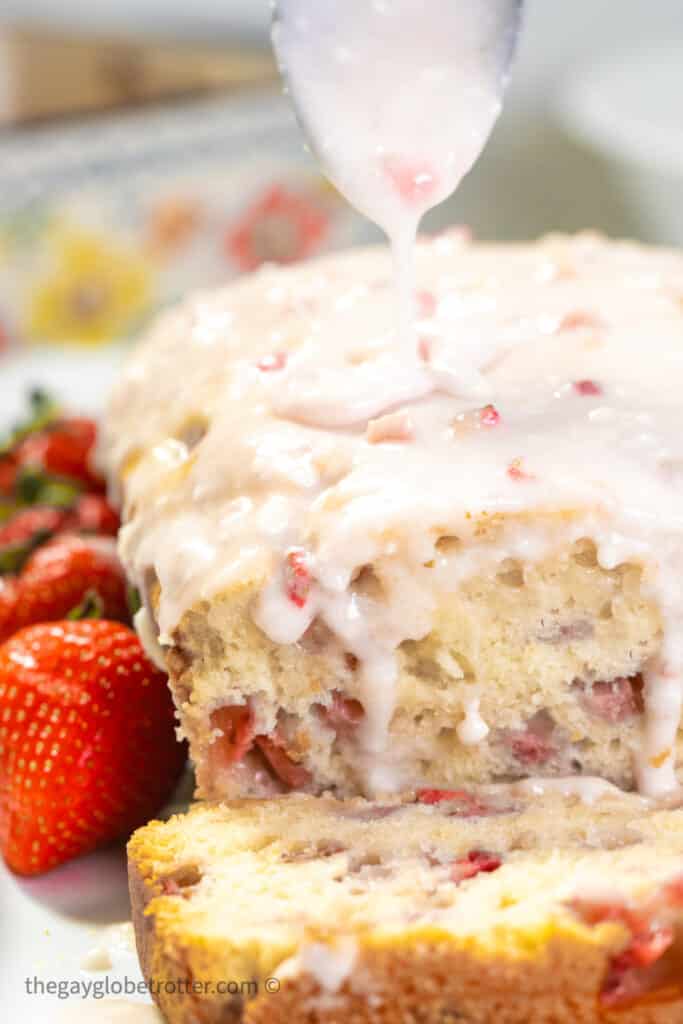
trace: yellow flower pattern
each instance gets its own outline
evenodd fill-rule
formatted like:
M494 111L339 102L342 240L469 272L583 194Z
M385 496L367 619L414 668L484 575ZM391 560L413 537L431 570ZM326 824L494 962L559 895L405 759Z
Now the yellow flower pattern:
M34 340L95 345L125 336L149 309L152 296L152 267L136 251L84 231L61 227L53 233L52 247L54 258L52 268L37 284L29 297L25 330L28 337Z

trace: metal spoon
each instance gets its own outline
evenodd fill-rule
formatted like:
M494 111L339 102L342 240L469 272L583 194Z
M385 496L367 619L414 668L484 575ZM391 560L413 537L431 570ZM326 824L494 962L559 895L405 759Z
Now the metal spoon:
M399 233L409 237L424 212L451 194L478 157L499 115L520 28L524 0L274 0L273 44L304 133L329 177L354 205L386 230L395 241Z

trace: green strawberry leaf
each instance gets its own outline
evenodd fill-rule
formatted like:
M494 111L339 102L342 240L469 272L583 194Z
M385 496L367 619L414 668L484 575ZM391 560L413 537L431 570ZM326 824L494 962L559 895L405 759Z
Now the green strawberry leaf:
M25 466L20 469L17 478L15 488L17 497L21 504L26 505L39 504L68 509L72 507L82 492L82 487L75 482L47 474L39 467Z

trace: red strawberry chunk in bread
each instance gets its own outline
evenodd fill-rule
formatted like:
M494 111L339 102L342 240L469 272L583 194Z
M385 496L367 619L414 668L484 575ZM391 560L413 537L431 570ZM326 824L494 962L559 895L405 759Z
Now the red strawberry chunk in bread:
M263 756L274 775L286 786L293 789L305 788L311 781L310 773L302 766L289 756L277 731L269 736L256 734L254 713L248 704L222 707L211 714L211 724L214 729L220 729L222 734L213 742L214 754L214 763L218 762L223 767L239 763L256 747Z
M443 803L448 803L454 805L448 809L448 813L458 817L466 817L485 816L493 812L490 807L476 795L464 790L426 789L418 790L416 796L417 802L428 805L437 805Z
M286 786L292 789L303 789L311 783L311 775L305 767L292 759L287 753L276 732L270 736L259 736L255 737L255 743L265 758L277 778Z
M680 955L670 958L666 955L681 943L674 920L683 908L683 877L664 886L656 896L639 908L618 903L596 902L578 899L569 905L585 924L596 926L611 922L622 924L630 934L627 944L622 950L611 958L600 996L600 1003L607 1008L618 1009L645 999L649 1004L660 992L664 995L671 992L679 994L683 991L683 979L680 974Z
M242 760L252 747L255 735L253 714L249 705L224 706L211 714L211 724L212 728L221 730L222 734L215 742L219 745L221 761L225 764L235 764Z
M454 882L458 883L474 877L481 873L492 873L502 866L502 860L495 855L485 851L473 850L466 857L455 860L451 866L451 878Z
M642 714L644 710L643 691L643 680L641 674L633 677L619 677L609 682L601 681L595 682L591 686L583 687L579 684L581 691L580 701L587 712L612 724L618 724Z
M317 705L319 715L325 723L338 732L348 732L357 726L364 719L364 710L362 704L357 700L345 697L340 691L333 691L330 705Z
M547 763L559 751L555 737L555 724L551 716L545 711L540 711L530 719L522 729L516 730L506 730L503 735L504 742L511 751L517 761L526 766L541 766Z

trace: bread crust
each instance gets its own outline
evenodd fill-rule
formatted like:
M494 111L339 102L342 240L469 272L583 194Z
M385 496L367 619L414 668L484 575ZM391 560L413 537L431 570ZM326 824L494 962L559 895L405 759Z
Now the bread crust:
M491 956L458 944L456 938L425 934L424 939L364 941L351 977L334 993L324 993L313 977L305 973L283 980L277 993L259 992L254 998L196 995L179 989L191 986L196 973L206 979L207 971L216 981L229 973L229 966L209 944L203 949L179 939L176 930L161 926L152 901L161 894L161 883L129 854L130 894L137 947L143 974L168 1024L402 1024L680 1024L683 1020L683 962L680 966L680 985L646 997L634 1005L612 1010L602 1007L598 999L609 960L624 942L619 928L600 929L600 936L549 927L546 943L532 956L506 956L503 942L501 955ZM258 979L260 990L267 979Z

